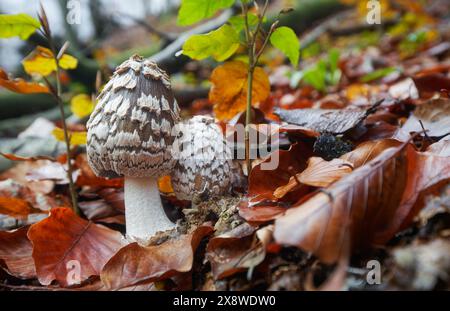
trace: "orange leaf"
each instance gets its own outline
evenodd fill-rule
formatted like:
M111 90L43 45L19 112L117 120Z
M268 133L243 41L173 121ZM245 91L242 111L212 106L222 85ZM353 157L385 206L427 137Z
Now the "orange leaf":
M165 193L173 193L174 191L171 183L171 179L169 175L167 175L160 178L159 177L158 184L160 192Z
M86 154L81 154L76 157L75 164L80 169L80 173L75 181L78 186L89 186L106 187L123 188L123 178L116 178L108 179L96 176L88 164Z
M185 234L176 239L171 239L159 245L147 246L148 247L141 246L137 243L132 243L119 250L108 262L105 266L101 274L101 278L106 287L110 289L118 289L144 282L162 280L173 276L179 272L187 272L191 270L194 258L194 253L202 239L206 236L212 233L213 229L210 225L202 225L189 234Z
M308 161L308 167L302 172L291 177L287 185L277 188L274 193L277 198L281 198L294 188L300 183L316 187L327 187L331 184L352 171L353 167L351 163L341 159L334 159L331 161L327 161L319 157L311 157Z
M311 148L305 144L301 143L297 143L288 150L280 150L276 151L279 157L279 164L275 170L261 170L261 164L256 165L251 171L249 178L249 185L248 196L252 202L259 202L265 200L277 200L277 197L273 193L277 188L287 184L289 181L290 177L302 171L306 168L306 163L308 158L312 153ZM298 196L295 196L295 201L298 201Z
M35 93L49 93L48 87L42 84L38 83L28 82L23 79L19 78L14 79L10 79L5 71L0 67L0 85L9 90L18 93L26 94Z
M67 286L77 284L86 280L91 276L99 275L102 268L112 255L121 247L122 235L118 232L85 220L75 215L71 209L61 207L52 209L49 217L30 227L28 236L33 245L33 257L35 262L38 279L41 284L45 285L49 285L53 280L57 280L62 286Z
M11 216L17 218L26 219L29 214L33 212L33 210L27 201L26 201L22 199L11 197L0 197L0 214L3 214Z
M215 103L214 110L216 117L220 120L229 120L238 113L244 111L246 107L247 95L247 65L239 61L231 61L215 68L211 75L212 86L209 95L209 101ZM261 67L256 67L253 76L252 101L252 105L265 101L269 95L270 91L270 83L267 75Z
M53 158L48 156L40 156L28 157L24 157L12 154L8 154L2 153L0 151L0 155L1 155L7 159L13 161L35 161L42 160L57 161Z
M3 260L5 264L5 268L8 273L16 277L25 279L34 278L36 274L34 262L32 256L32 247L31 242L27 239L28 226L12 231L0 231L0 261Z

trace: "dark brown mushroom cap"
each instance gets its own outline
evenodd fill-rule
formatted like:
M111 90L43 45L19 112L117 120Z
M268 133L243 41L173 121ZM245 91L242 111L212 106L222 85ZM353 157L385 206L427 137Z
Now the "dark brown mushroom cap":
M215 123L213 118L202 116L195 116L189 120L177 124L176 129L177 137L173 144L173 157L176 158L177 162L171 175L173 188L175 193L178 198L186 200L191 200L197 194L206 194L210 196L215 196L227 193L231 189L232 175L232 161L231 152L228 147L219 126Z
M166 174L173 168L174 163L171 156L170 148L174 139L171 132L174 125L179 119L179 108L172 92L168 75L154 63L135 55L120 65L115 72L98 97L98 102L87 124L87 154L89 163L93 170L98 176L109 177L127 176L132 177L155 177Z

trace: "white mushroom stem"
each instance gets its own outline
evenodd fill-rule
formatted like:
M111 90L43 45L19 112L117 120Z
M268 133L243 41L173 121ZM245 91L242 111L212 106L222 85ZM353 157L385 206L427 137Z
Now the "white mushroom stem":
M166 215L163 208L156 178L141 178L125 177L124 191L125 211L127 238L143 243L147 241L159 231L165 231L175 228L175 224L170 221Z

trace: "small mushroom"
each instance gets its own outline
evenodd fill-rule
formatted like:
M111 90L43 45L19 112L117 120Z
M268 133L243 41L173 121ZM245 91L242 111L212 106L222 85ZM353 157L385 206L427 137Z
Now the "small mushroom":
M167 217L163 209L157 182L158 177L169 174L175 164L170 151L174 138L171 131L173 127L179 120L179 108L172 92L168 75L154 63L139 56L135 55L120 65L115 72L98 97L98 102L87 124L87 150L88 162L95 173L99 176L111 178L122 176L126 179L124 189L126 227L128 239L144 243L157 232L171 229L176 226Z
M221 195L230 191L232 178L232 166L231 153L226 143L220 128L211 117L200 116L196 116L186 121L177 124L177 137L174 142L173 147L174 157L178 160L171 175L173 187L177 198L184 200L191 200L198 195L215 196Z

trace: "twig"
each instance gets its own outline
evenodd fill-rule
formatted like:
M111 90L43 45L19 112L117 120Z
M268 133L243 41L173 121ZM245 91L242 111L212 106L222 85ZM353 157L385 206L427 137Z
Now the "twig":
M151 33L155 34L164 40L168 42L172 42L177 38L177 34L168 32L161 31L145 20L137 18L129 14L123 12L119 15L125 17L142 26Z

